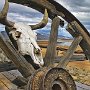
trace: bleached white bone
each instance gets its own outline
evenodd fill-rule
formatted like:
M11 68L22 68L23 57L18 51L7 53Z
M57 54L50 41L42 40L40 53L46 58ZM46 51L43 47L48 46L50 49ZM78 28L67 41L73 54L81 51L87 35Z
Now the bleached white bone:
M14 26L16 29L15 31L11 31L10 34L12 34L12 37L16 40L18 47L18 51L23 55L30 55L34 62L35 63L39 65L39 66L43 66L44 65L43 56L42 58L42 53L41 52L38 54L37 54L33 51L38 50L40 50L41 51L39 46L38 45L36 41L37 39L37 35L31 28L31 27L23 23L19 22L17 23L15 23ZM17 31L21 33L20 37L18 39L15 35L15 34Z

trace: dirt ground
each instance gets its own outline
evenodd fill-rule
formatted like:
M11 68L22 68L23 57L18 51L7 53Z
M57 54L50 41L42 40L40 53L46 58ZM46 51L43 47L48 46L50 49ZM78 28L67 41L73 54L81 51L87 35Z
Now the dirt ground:
M67 65L67 69L70 73L74 79L75 81L80 82L87 85L90 85L90 61L86 60L85 61L81 61L71 62Z
M75 81L88 85L90 85L90 61L88 60L83 60L81 61L74 61L69 63L66 68L69 73L71 74ZM61 51L59 49L58 56L63 56L65 54L65 50L69 49L68 48L68 46L59 46L64 48L62 49L66 49L63 51ZM79 52L79 54L84 52L82 50L78 45L78 48L76 50L78 54ZM42 48L42 53L44 58L46 52L46 48ZM43 42L43 43L40 42L39 44L43 46L46 46L47 44L47 42Z

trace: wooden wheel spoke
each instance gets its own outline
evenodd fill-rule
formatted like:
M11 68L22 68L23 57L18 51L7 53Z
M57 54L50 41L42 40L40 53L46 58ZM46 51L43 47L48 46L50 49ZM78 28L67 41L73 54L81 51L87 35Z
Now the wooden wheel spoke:
M83 49L84 53L88 60L90 59L90 44L89 40L90 42L90 37L87 33L87 31L85 31L76 21L72 21L74 22L69 23L66 29L73 37L76 37L80 35L83 37L82 41L80 43L81 48Z
M49 45L48 43L46 54L44 60L46 66L47 66L53 63L55 56L56 46L58 33L58 29L60 21L59 17L55 17L52 22L50 35L49 40Z
M11 42L6 41L2 35L0 35L0 46L1 48L4 52L8 58L14 62L18 69L22 74L24 77L27 77L31 75L34 71L34 69L31 64L29 64L21 54L17 53L17 50L9 43Z
M68 63L69 62L71 57L72 57L75 50L81 41L82 40L82 36L77 36L79 37L76 37L70 46L66 53L61 59L58 65L58 67L62 67L65 68Z

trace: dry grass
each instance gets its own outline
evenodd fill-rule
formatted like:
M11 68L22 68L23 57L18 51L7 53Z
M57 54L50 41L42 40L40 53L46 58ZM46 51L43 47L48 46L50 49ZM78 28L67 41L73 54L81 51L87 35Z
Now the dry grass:
M90 62L87 60L83 61L77 61L71 62L68 64L66 69L68 70L74 79L74 80L85 84L90 85ZM58 46L59 48L63 48L64 51L60 51L59 49L58 56L62 56L66 53L65 52L68 48L68 46ZM8 60L5 56L1 49L0 50L0 60L4 60L2 61ZM47 46L48 42L46 41L42 41L44 42L38 42L38 44L43 46ZM44 58L45 57L46 49L47 48L42 48L42 53ZM81 53L83 52L81 48L78 46L78 49L77 47L76 52Z
M67 68L67 72L68 70L70 74L71 74L75 81L88 85L90 85L90 64L89 60L85 60L83 61L77 61L71 62L67 65L66 70ZM59 49L58 56L63 56L65 53L65 51L60 51ZM76 50L77 53L82 53L83 52L81 48L80 47L79 45L78 48ZM46 48L42 48L42 53L44 58L46 52ZM42 43L43 42L38 43L41 45L45 45L44 46L48 44L46 41ZM67 51L68 47L69 46L60 46L58 47L62 47L66 49Z
M73 77L75 81L77 81L87 85L90 85L90 62L87 60L83 61L71 62L67 65L67 69Z

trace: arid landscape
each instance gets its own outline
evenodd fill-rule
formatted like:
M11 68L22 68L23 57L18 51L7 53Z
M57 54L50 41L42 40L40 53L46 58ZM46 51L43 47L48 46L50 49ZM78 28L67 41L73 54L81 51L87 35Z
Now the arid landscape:
M70 62L67 66L66 68L68 72L69 70L70 75L71 74L75 81L88 85L90 85L90 61L85 59L86 58L82 58L82 59L78 61L78 60ZM63 56L65 53L69 46L67 45L58 45L56 46L60 49L55 52L57 53L58 51L58 56ZM75 56L76 54L79 55L83 55L83 51L80 47L79 45L75 51ZM39 41L38 44L42 47L46 47L48 43L47 41ZM43 58L45 56L46 48L42 48ZM72 40L68 40L70 43ZM67 40L64 40L66 43Z
M83 59L81 60L78 61L78 60L70 62L67 66L66 68L68 72L69 70L70 75L71 74L75 81L88 85L90 85L90 64L89 60L85 60L85 58L81 58ZM58 49L56 51L56 56L63 56L66 52L69 46L67 45L57 45ZM48 44L48 41L38 41L39 46L43 47L41 48L43 56L44 57L46 52L46 48ZM0 50L0 61L9 61L9 60L5 55L1 49ZM78 46L75 52L75 55L83 55L83 52L81 48L79 47L81 46ZM68 40L70 42L73 40ZM66 39L65 42L67 41Z

